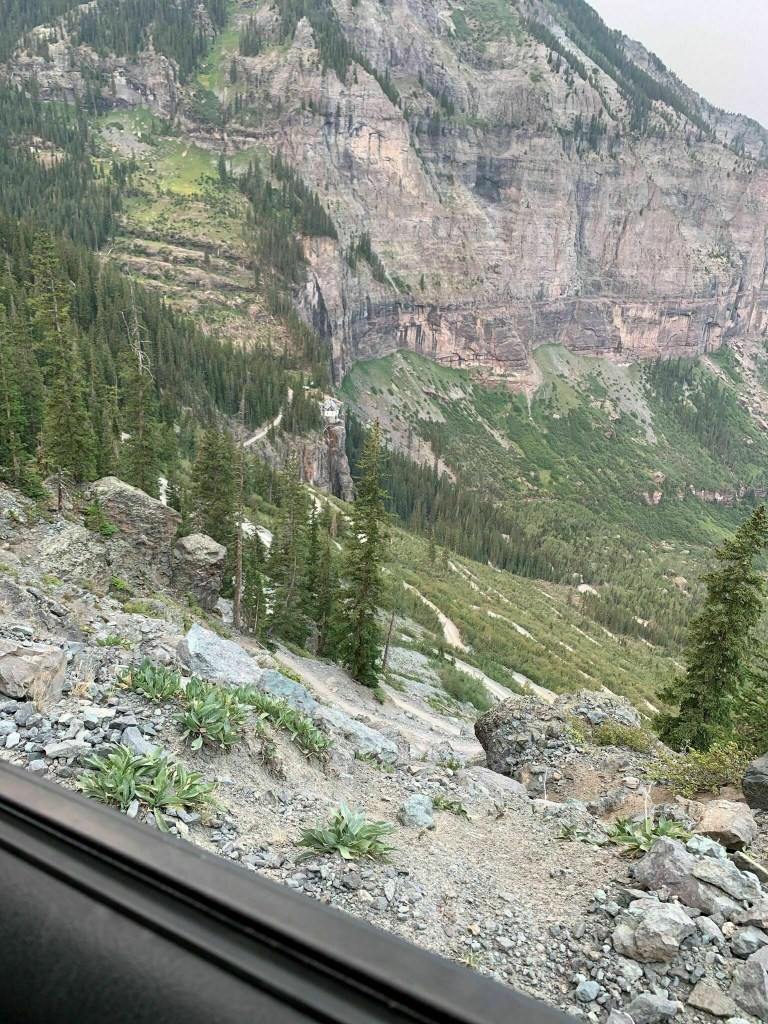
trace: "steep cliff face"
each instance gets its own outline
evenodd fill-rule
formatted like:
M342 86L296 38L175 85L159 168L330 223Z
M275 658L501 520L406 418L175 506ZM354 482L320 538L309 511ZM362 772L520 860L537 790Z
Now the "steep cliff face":
M532 371L531 350L543 343L561 343L578 352L637 359L708 352L730 338L767 333L768 172L757 159L768 153L768 135L754 122L716 110L680 83L640 46L597 27L581 0L512 0L493 3L409 0L334 0L333 6L307 2L299 19L280 1L235 9L231 30L216 43L220 73L213 90L229 111L225 130L204 125L188 103L178 104L178 123L200 146L227 153L239 167L247 157L280 150L332 216L340 240L306 239L307 279L294 296L304 317L331 341L336 381L358 360L408 348L452 365L477 364L525 383ZM177 111L175 80L163 76L151 54L123 67L123 77L141 77L141 59L153 68L144 86L122 86L113 102L145 104L168 115ZM252 16L260 34L259 54L242 57L237 37ZM43 81L78 87L58 57ZM351 54L345 73L328 42L328 25ZM378 262L348 258L362 235L368 236ZM24 75L32 58L19 52L14 73Z

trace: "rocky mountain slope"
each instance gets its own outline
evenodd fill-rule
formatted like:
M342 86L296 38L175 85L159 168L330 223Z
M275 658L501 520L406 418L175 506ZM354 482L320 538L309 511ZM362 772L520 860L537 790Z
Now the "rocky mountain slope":
M7 62L16 79L36 78L44 95L73 95L97 89L106 108L147 110L173 123L182 146L226 154L235 171L278 150L317 195L333 221L335 238L323 230L304 242L308 264L294 297L307 318L331 341L337 382L355 361L406 347L446 362L475 362L522 382L532 372L531 351L542 343L559 342L579 352L638 359L712 351L726 338L762 335L766 327L765 250L768 198L765 132L752 122L717 111L686 88L641 47L608 30L581 0L522 0L427 4L411 0L236 4L222 32L210 18L204 25L212 48L198 78L149 45L114 56L88 45L76 15L30 34ZM216 293L218 268L238 287L229 244L210 268L209 289ZM140 244L129 257L155 275L159 254ZM181 250L171 257L175 275L187 259Z
M219 546L198 535L172 546L177 520L174 511L112 478L94 484L112 535L87 530L74 506L63 518L3 488L0 493L0 756L65 787L80 786L97 775L92 758L121 752L150 764L162 755L217 786L217 804L199 807L193 799L152 812L146 798L130 800L123 809L128 815L191 842L344 911L357 915L588 1020L648 1024L667 1019L703 1024L715 1017L768 1020L766 868L741 850L748 845L760 856L767 843L762 811L753 816L737 792L680 801L643 778L654 757L628 746L593 746L599 728L613 729L614 738L642 736L641 717L630 703L607 693L517 695L488 679L493 708L472 726L466 705L447 716L434 708L440 688L425 669L412 678L418 655L407 644L420 627L406 615L398 616L390 677L382 705L335 666L279 648L272 655L244 636L231 636L220 616L203 610L202 603L226 615L226 604L215 600L223 563ZM233 746L190 746L177 722L195 675L215 690L246 686L273 703L247 717ZM389 859L344 861L338 855L314 854L301 861L300 830L325 822L341 800L394 827ZM672 815L692 838L659 840L652 853L633 863L606 840L615 816ZM282 708L314 727L313 745L286 726ZM766 776L756 769L749 794L754 806L765 807ZM147 671L174 685L159 695L146 688Z

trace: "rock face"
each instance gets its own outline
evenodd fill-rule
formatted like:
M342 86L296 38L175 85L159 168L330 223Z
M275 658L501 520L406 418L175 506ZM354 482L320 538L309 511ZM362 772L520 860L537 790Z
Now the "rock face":
M174 63L147 51L128 61L70 44L63 28L46 61L33 45L15 54L10 70L15 79L37 79L42 95L80 95L98 76L106 105L147 107L165 118L177 116L199 144L235 152L253 148L253 109L259 114L258 140L270 152L279 148L332 214L338 236L307 239L307 274L298 298L301 313L331 344L336 382L355 361L407 348L452 365L475 365L516 379L531 372L533 348L556 341L584 353L639 359L710 352L731 336L764 332L768 323L768 291L764 271L764 240L768 218L768 170L727 147L734 142L758 159L768 155L767 135L753 122L714 109L658 67L644 48L625 40L624 51L680 98L684 106L651 105L647 132L635 132L632 112L619 82L602 70L595 81L593 59L580 49L562 7L522 0L515 5L514 30L459 33L448 1L396 0L332 5L342 31L379 78L358 65L342 82L326 65L307 19L300 20L289 43L249 58L234 54L244 109L229 118L226 134L199 125L184 104ZM385 266L375 277L363 259L353 269L343 256L364 231ZM529 17L559 38L575 67L524 27ZM265 42L282 42L272 8L264 7L255 14ZM380 77L385 72L409 102L395 102Z
M697 826L697 831L716 840L728 849L738 850L750 845L758 835L757 825L749 809L745 804L722 800L715 800L706 805L704 815Z
M527 765L537 762L539 751L546 746L550 749L569 746L565 731L566 719L564 713L543 701L533 698L512 697L495 705L475 722L475 735L485 750L488 769L523 782L523 770Z
M42 644L24 644L9 640L0 639L0 694L13 698L43 700L57 700L61 695L61 690L66 671L66 654L58 648Z
M216 606L221 588L226 563L227 549L205 534L192 534L179 540L173 549L171 564L171 581L178 590L192 594L204 609L213 610Z
M742 787L746 801L751 808L761 810L768 810L768 753L748 764L743 778Z
M181 523L181 516L176 511L138 489L114 477L105 477L95 482L91 489L93 497L97 499L102 513L109 522L118 528L119 532L113 540L121 539L130 544L132 552L145 553L148 559L157 559L165 563L173 539Z

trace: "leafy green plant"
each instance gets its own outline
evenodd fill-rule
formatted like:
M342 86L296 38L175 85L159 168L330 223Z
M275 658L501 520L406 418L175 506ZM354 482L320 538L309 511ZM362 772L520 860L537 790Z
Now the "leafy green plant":
M252 687L241 687L234 691L240 701L253 707L257 710L262 721L268 721L276 728L286 730L295 744L307 755L313 754L322 755L333 746L332 740L316 726L308 716L298 711L286 702L275 698Z
M583 722L575 716L571 716L567 721L564 728L567 738L573 743L578 746L585 745L588 741L587 731Z
M127 638L111 634L101 638L97 639L96 644L100 647L117 647L126 650L131 650L133 646L132 642Z
M180 673L176 671L171 671L165 667L153 665L148 659L144 659L140 665L132 667L118 679L122 685L142 694L150 700L158 702L172 699L178 693L181 683Z
M92 771L77 779L77 787L87 796L126 810L135 799L153 812L159 828L166 830L167 826L162 812L166 809L200 809L209 805L220 806L215 798L216 783L207 781L200 773L187 771L183 765L171 761L158 750L148 755L138 755L125 746L120 746L106 757L92 756L86 764Z
M111 590L117 593L128 594L132 594L132 589L129 583L119 576L111 575L109 586Z
M469 820L469 815L465 806L459 801L448 798L441 795L432 796L432 803L435 808L448 811L458 816Z
M656 840L661 837L678 838L687 841L690 837L690 832L680 823L661 816L655 824L652 818L647 817L639 824L629 819L618 819L607 833L610 842L623 847L622 853L627 856L637 856L648 851Z
M754 754L733 742L719 742L713 744L706 753L692 750L685 754L663 754L645 769L649 780L662 783L676 795L690 797L703 792L718 793L721 786L740 783L747 766Z
M184 727L183 740L191 740L191 748L195 750L200 749L204 743L225 747L232 746L240 739L247 714L247 707L238 700L234 692L223 687L211 687L203 695L187 700L187 707L175 720Z
M610 746L625 747L637 752L646 753L650 751L654 741L652 736L641 728L614 722L604 722L592 729L592 741L599 746Z
M308 849L298 858L299 862L318 853L339 853L344 860L350 860L362 857L377 858L386 858L395 849L382 841L382 837L389 835L395 831L395 826L391 823L382 821L367 822L364 815L361 811L352 812L343 801L334 812L327 826L301 829L298 845Z

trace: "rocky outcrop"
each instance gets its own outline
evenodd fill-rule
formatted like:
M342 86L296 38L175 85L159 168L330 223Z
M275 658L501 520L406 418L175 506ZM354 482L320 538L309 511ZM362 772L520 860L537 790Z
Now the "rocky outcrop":
M48 645L28 642L24 643L0 638L0 694L14 699L39 701L43 703L56 700L60 697L66 670L66 655L61 649Z
M181 523L181 515L172 508L151 497L143 491L124 482L115 477L105 477L95 482L91 487L92 498L97 502L100 512L117 531L109 542L111 562L120 567L119 575L125 575L131 567L137 567L141 571L168 577L170 570L170 547Z
M180 539L173 548L171 564L171 581L174 587L182 593L191 593L204 609L212 610L216 607L222 585L227 556L227 549L205 534L192 534Z

